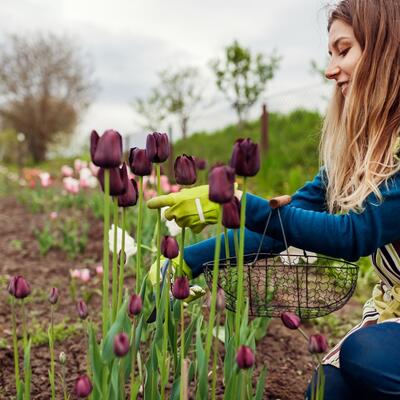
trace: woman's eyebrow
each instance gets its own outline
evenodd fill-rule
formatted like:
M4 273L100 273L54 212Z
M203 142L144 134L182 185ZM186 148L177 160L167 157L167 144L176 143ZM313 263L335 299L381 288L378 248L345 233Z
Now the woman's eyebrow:
M335 48L337 48L339 42L342 40L350 39L350 38L345 36L341 36L337 38L333 41L332 47ZM328 49L328 54L331 55L332 55L331 51L329 50ZM329 45L328 48L329 49Z

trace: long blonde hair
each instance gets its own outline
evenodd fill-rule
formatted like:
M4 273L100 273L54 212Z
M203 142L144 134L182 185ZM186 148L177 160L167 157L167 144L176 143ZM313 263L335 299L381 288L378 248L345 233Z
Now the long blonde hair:
M374 192L378 199L383 200L378 186L400 170L400 162L394 155L394 149L400 133L400 0L343 0L331 11L328 22L328 32L334 20L340 20L352 26L356 38L362 48L362 55L352 75L352 79L348 96L344 98L339 87L335 87L324 122L320 144L320 163L325 166L327 177L327 206L331 213L345 213L351 210L360 211L364 209L364 201L369 194Z

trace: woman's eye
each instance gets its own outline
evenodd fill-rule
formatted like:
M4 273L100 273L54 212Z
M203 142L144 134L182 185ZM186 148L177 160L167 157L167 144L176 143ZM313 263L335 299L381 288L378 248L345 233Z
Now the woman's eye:
M348 52L350 49L351 48L348 48L344 50L339 53L340 56L345 56Z

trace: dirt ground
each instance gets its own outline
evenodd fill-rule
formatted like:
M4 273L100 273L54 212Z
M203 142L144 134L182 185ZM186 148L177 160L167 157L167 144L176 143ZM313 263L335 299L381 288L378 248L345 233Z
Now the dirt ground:
M86 266L91 269L94 276L94 266L102 260L102 223L90 217L89 243L84 253L72 262L61 251L52 250L44 257L40 256L37 243L32 230L43 223L45 215L32 214L12 198L0 198L0 253L1 257L0 270L0 301L2 305L0 312L0 399L12 399L15 393L11 329L11 310L8 301L7 285L9 276L23 274L31 284L34 294L34 301L27 304L29 318L38 321L42 325L49 320L49 306L46 295L52 286L58 287L60 291L60 298L55 315L56 324L68 317L70 323L78 323L75 305L69 293L69 270L73 268L81 268ZM311 374L313 366L311 357L308 352L305 340L298 332L289 330L282 325L280 320L274 320L270 323L268 335L258 342L256 357L257 375L262 366L267 365L268 372L264 398L271 400L301 400ZM77 375L85 372L86 342L80 330L62 342L56 342L56 358L62 350L67 354L67 369L66 380L70 394ZM48 345L33 346L31 358L32 368L32 399L50 400L50 389L48 380L49 356ZM94 295L89 302L90 314L95 315L100 308L100 296ZM347 311L354 309L354 304L350 303L339 314L346 316ZM315 332L313 325L309 324L304 327L310 333ZM100 281L93 280L90 284L100 288ZM217 391L223 392L221 381ZM57 398L63 398L60 391ZM57 373L61 372L57 363ZM20 242L15 246L15 240ZM73 394L70 399L76 399ZM30 326L36 325L31 321Z

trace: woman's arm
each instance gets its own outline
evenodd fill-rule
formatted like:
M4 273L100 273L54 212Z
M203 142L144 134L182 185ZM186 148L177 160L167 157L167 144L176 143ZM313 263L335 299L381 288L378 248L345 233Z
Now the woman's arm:
M359 213L353 212L343 215L335 215L322 211L305 210L293 204L279 208L288 244L289 245L343 259L354 261L363 256L369 255L379 248L400 238L400 225L399 221L400 209L400 174L389 179L388 184L382 184L380 188L383 198L381 205L375 195L371 193L366 199L364 212ZM246 199L247 203L246 212L246 227L256 232L263 232L267 218L271 210L267 201L254 195L249 194ZM282 232L277 214L275 211L271 217L267 233L270 236L278 240L282 240Z
M308 182L293 195L291 204L300 208L317 211L322 211L326 210L325 195L325 181L324 170L322 167L319 172L312 181ZM203 272L203 263L213 260L215 245L215 237L195 244L191 246L186 247L184 251L184 259L187 264L192 269L193 277L197 276ZM258 233L246 228L245 233L245 254L257 253L262 237L262 231ZM265 236L260 251L261 253L274 252L278 253L285 249L284 243L279 240ZM233 231L229 231L228 236L231 256L235 255L233 236ZM222 235L221 258L225 258L224 234Z

